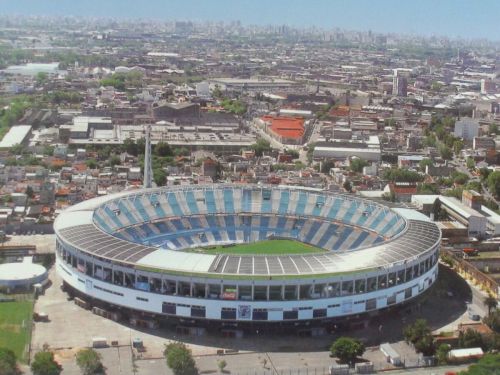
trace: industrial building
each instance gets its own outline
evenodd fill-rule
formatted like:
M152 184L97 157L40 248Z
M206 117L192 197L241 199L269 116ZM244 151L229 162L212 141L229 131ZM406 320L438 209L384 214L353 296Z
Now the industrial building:
M16 145L25 145L28 141L31 135L32 131L32 125L17 125L11 127L7 133L0 142L0 149L8 149Z
M257 120L259 123L270 136L282 144L301 145L304 141L304 135L305 131L304 120L302 117L286 117L268 116L264 116Z
M245 91L252 92L260 92L265 91L269 92L278 91L287 91L292 89L296 89L299 85L298 83L292 81L281 79L274 79L266 78L268 79L250 78L246 79L236 78L212 78L208 80L211 90L218 88L223 91L232 91L241 92Z
M340 139L335 139L327 141L325 140L320 140L316 143L313 154L314 159L329 159L344 160L351 157L357 157L365 160L378 162L381 158L381 151L379 137L377 136L369 136L359 139L352 139L348 140Z

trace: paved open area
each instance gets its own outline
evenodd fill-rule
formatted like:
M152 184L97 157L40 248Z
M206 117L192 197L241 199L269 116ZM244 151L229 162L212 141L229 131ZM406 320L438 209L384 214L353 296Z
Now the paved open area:
M35 245L38 253L54 253L55 249L55 234L35 234L33 235L9 235L6 242L4 242L4 246L28 246Z
M390 313L372 321L367 329L344 332L333 332L317 338L299 338L293 335L248 335L240 339L225 338L209 335L198 337L177 335L173 332L165 329L152 330L139 330L122 322L118 323L96 315L76 305L60 288L61 280L54 270L50 271L51 285L35 304L35 311L48 313L50 322L35 322L32 340L32 355L48 344L55 352L64 369L63 374L79 374L74 358L76 352L81 348L90 346L93 337L104 337L109 342L116 341L118 345L100 350L108 375L131 374L133 365L131 343L134 338L142 339L146 349L145 353L136 354L135 362L137 374L170 374L163 357L164 345L171 340L186 342L193 352L200 374L218 373L217 362L223 358L227 363L226 371L232 374L280 374L295 373L322 374L332 363L328 349L337 336L346 335L358 337L365 341L369 347L363 358L371 361L380 369L389 367L378 347L379 342L391 342L407 363L416 363L419 356L401 340L401 331L403 326L420 317L427 318L435 332L451 329L464 321L468 321L465 301L471 301L481 309L483 293L472 287L452 272L442 267L439 280L435 287L411 309ZM445 374L437 369L425 369L415 374ZM221 349L229 349L235 353L221 356L216 353Z

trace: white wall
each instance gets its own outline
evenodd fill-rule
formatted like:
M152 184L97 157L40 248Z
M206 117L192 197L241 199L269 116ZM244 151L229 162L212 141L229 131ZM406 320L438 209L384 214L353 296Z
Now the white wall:
M387 298L396 294L396 303L403 302L405 289L412 287L412 298L423 292L436 280L438 264L437 262L427 273L406 283L389 288L369 293L332 298L288 301L238 301L183 297L151 293L119 286L91 278L63 263L61 259L57 258L56 269L66 283L85 294L109 303L158 314L162 314L162 302L169 302L178 304L206 306L206 318L220 320L221 307L236 308L243 305L249 305L253 309L259 308L273 310L268 312L268 321L277 321L282 320L282 311L298 310L299 319L313 319L313 309L327 308L327 317L335 317L361 313L366 311L364 303L355 304L356 301L377 298L377 310L387 306ZM177 315L190 316L190 308L177 306ZM148 301L137 300L137 297L148 299ZM332 305L340 305L335 307L327 307ZM104 289L115 293L101 290ZM402 293L403 297L397 294Z

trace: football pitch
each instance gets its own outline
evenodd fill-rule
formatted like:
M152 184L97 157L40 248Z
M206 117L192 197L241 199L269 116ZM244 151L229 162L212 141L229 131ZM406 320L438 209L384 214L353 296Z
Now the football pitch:
M267 240L251 243L229 245L199 248L194 251L210 254L227 254L250 255L275 255L296 254L317 253L326 251L324 250L298 241L277 239L275 240Z
M33 306L33 302L28 300L26 301L4 302L0 302L0 347L11 349L15 353L18 360L22 362L26 362L26 348L30 341L31 337L31 330Z

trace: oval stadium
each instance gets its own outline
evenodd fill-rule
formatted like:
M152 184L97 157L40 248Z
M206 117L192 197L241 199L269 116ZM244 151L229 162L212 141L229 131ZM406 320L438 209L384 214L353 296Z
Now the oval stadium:
M412 210L391 208L383 204L354 196L296 187L249 185L195 185L183 187L167 187L129 191L89 200L71 207L59 215L54 225L57 243L57 270L63 279L65 287L79 297L131 314L192 323L239 326L278 323L283 326L333 322L349 317L366 316L407 302L426 291L437 278L439 249L441 237L438 227Z

